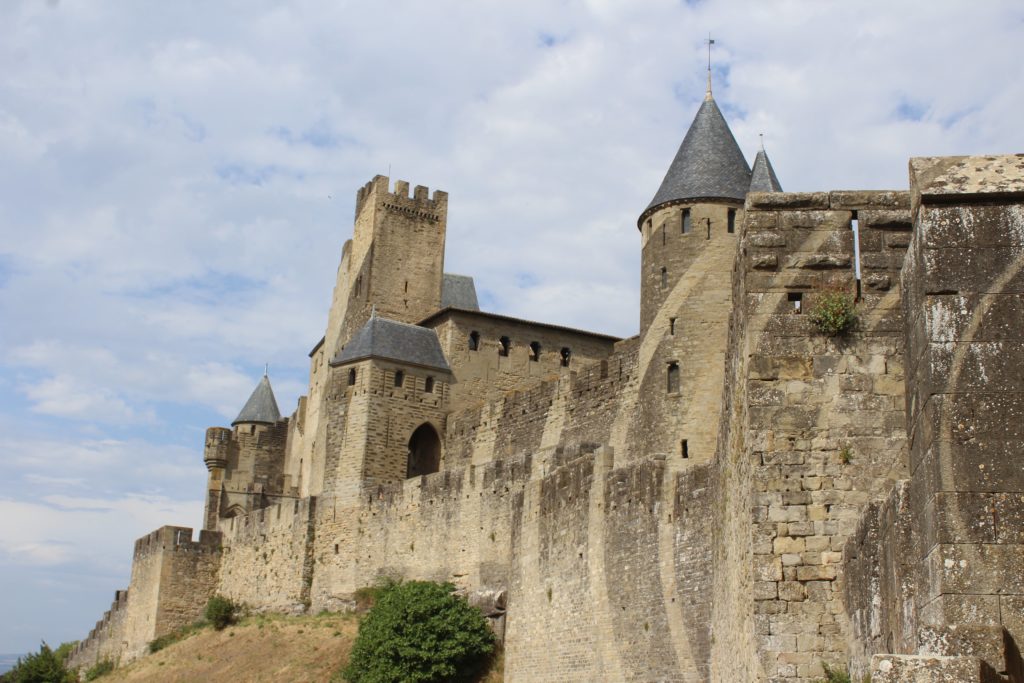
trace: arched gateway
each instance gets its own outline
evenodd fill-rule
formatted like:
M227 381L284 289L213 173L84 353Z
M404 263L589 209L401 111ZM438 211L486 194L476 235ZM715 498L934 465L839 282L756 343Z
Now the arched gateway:
M439 471L441 450L440 438L434 428L428 423L424 423L415 430L410 438L408 447L407 478L414 477Z

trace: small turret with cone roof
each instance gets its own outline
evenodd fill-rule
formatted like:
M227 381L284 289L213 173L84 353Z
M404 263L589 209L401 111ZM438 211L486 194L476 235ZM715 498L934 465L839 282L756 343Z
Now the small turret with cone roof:
M752 171L749 192L783 192L782 188L771 163L764 148L763 139L762 134L760 148L756 156Z
M231 424L236 428L253 425L272 425L279 421L281 417L268 375L268 369L264 374L237 417Z

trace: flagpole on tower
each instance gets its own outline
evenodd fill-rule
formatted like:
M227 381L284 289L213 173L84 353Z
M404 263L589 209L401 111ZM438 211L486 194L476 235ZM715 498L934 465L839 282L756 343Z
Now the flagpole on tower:
M705 100L712 100L712 86L711 63L711 49L715 42L710 33L705 41L708 49L707 85Z

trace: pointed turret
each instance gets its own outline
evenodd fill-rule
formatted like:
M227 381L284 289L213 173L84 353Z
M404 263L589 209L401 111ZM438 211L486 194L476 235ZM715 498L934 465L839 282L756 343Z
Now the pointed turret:
M275 424L281 417L269 379L268 374L264 375L237 417L232 423L232 427L242 423L263 424Z
M660 207L672 203L722 200L742 203L750 186L751 170L725 119L711 94L710 83L706 95L656 194L638 220L638 226Z
M749 189L750 192L782 192L783 190L770 161L763 147L757 154L754 162Z

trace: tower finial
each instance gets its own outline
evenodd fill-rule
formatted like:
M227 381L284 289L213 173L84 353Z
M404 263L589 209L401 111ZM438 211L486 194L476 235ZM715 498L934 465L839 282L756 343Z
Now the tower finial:
M371 319L376 317L376 306L374 302L371 307Z
M706 90L705 100L712 100L712 84L711 61L711 46L716 42L711 38L711 34L709 33L708 37L705 41L708 49L707 85Z
M760 143L760 149L763 153L765 151L764 144L764 135L763 133L759 133Z
M265 369L264 376L267 377L269 372L269 363L265 363Z

